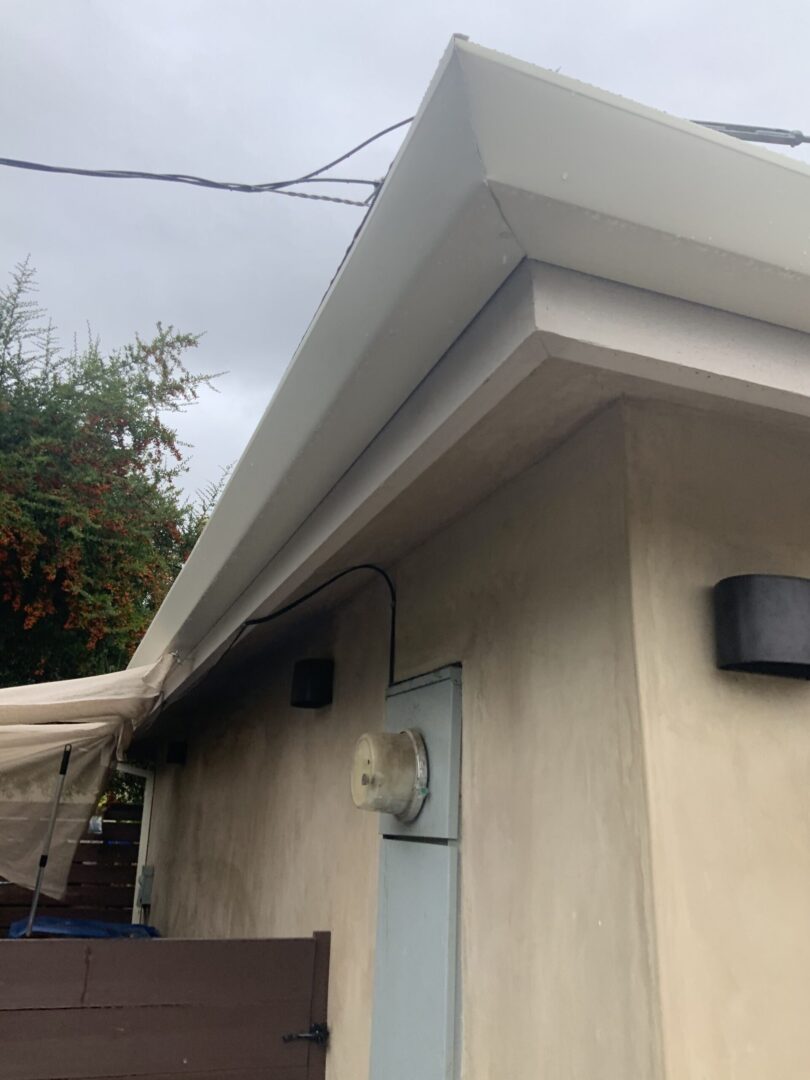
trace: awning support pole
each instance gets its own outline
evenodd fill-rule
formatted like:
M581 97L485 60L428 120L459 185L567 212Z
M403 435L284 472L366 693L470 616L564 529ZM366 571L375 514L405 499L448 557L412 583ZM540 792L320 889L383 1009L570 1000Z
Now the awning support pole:
M66 744L63 751L55 795L45 840L43 852L40 857L34 892L25 933L26 939L31 937L35 918L41 892L44 874L47 864L54 831L66 778L72 748L72 744Z

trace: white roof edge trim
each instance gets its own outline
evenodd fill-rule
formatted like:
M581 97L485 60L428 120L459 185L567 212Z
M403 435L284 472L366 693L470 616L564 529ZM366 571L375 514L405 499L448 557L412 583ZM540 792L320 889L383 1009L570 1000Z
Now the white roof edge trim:
M728 151L735 152L747 157L758 157L781 168L792 169L804 175L810 174L810 167L807 163L761 145L745 141L704 126L695 119L684 118L575 78L531 63L473 42L460 41L458 45L459 52L494 63L566 91L570 94L590 100L598 100L607 107L644 118L669 129L680 129L684 134L721 146Z
M141 664L171 648L187 656L235 604L351 466L524 256L807 332L810 326L810 199L810 169L787 159L457 39L448 51L364 229L322 304L195 550L152 623L132 662Z
M694 268L711 252L763 264L778 274L810 275L810 167L695 125L537 69L530 78L525 68L508 62L496 63L484 49L466 50L462 57L476 137L488 181L494 187L504 216L529 257L680 296L692 273L667 275L667 262L680 255L678 247L694 248L687 255ZM795 305L792 325L803 330L810 328L810 305ZM661 239L652 259L645 239L636 230L651 230ZM767 305L761 302L758 310L749 312L742 303L737 312L768 320ZM775 296L773 322L792 317ZM593 232L593 256L583 251L579 236ZM733 264L742 284L747 275L743 262ZM567 252L567 234L574 233L577 251ZM520 114L521 121L509 125L504 118ZM657 272L658 280L651 286L649 272Z
M524 256L488 190L472 128L455 44L447 54L357 242L332 285L227 486L204 533L151 624L131 663L141 664L169 648L187 655L253 580L366 447Z
M392 502L435 461L546 359L537 337L533 285L529 263L522 262L375 439L246 591L210 631L173 675L169 693L174 694L205 671L244 619L265 613L285 604L331 558ZM321 601L330 602L327 593Z

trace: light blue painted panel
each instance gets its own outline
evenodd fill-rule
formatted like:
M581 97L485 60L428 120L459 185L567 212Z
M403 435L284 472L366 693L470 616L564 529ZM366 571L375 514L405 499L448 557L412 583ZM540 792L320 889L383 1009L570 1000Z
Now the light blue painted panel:
M455 1074L456 964L457 908L457 845L383 838L381 845L373 1025L371 1055L371 1080L453 1080Z
M408 681L390 689L387 696L385 730L394 732L413 727L422 733L426 745L429 765L428 796L418 817L411 824L404 824L392 815L380 814L380 831L383 835L449 839L458 839L461 741L461 666L452 666Z

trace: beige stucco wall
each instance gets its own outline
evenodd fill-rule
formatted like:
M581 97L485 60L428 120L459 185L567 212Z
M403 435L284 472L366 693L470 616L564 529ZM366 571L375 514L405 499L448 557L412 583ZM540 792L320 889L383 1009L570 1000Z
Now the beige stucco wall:
M632 574L639 677L649 783L664 1032L668 1078L696 1080L799 1080L810 1075L810 689L805 682L716 671L714 664L709 588L719 579L737 573L764 572L810 576L810 437L767 424L658 405L628 408Z
M598 418L556 452L404 561L399 574L402 613L401 647L407 675L459 657L464 661L464 742L462 780L461 939L464 1026L462 1072L466 1080L549 1077L584 1080L658 1076L654 1004L656 996L648 906L648 854L632 641L624 507L625 466L621 417L616 409Z
M643 754L632 642L632 616L625 510L626 466L621 412L616 408L599 417L561 448L406 557L395 570L400 595L398 677L408 677L460 659L464 664L460 942L464 1080L597 1080L660 1077L657 1003ZM158 865L154 920L172 934L287 935L332 930L330 1080L367 1077L377 870L376 821L351 807L347 775L352 745L359 731L380 725L385 681L385 606L378 587L371 585L338 610L305 646L316 652L331 644L336 662L336 700L331 709L310 716L286 708L291 660L300 642L215 700L197 698L192 722L201 728L186 768L162 771L150 857Z
M307 937L319 929L332 931L329 1023L333 1031L329 1059L330 1079L367 1075L376 903L378 840L375 819L356 813L348 795L348 756L357 737L368 727L381 725L387 672L386 603L380 591L369 590L344 608L334 625L320 625L309 638L269 655L244 678L207 700L195 698L188 725L201 734L190 738L188 763L183 767L167 766L158 772L149 856L157 867L152 921L173 937ZM332 651L336 662L336 702L330 709L313 712L289 709L290 674L295 657Z
M463 1080L762 1080L804 1080L810 1060L810 842L810 688L803 682L717 672L713 663L710 587L723 576L747 572L810 575L810 436L779 423L650 402L613 405L554 452L410 554L395 569L400 599L398 677L408 677L460 659L464 666L460 941ZM157 865L155 921L171 934L228 936L332 934L330 1080L367 1078L378 845L375 820L352 809L346 775L355 736L381 723L386 673L386 598L373 583L325 618L296 629L294 638L215 693L192 696L190 763L160 772L150 857ZM336 699L331 709L310 715L286 707L292 659L329 650L336 660Z

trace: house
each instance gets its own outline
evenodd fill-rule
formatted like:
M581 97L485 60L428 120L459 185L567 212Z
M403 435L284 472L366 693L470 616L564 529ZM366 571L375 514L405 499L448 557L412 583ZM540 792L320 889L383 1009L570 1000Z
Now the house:
M810 178L807 166L456 39L449 48L369 218L330 288L200 540L132 660L138 666L177 654L156 736L187 745L185 764L159 764L148 857L155 870L152 919L169 936L254 938L331 932L329 1078L341 1080L461 1077L465 1080L804 1079L810 1059L810 784L810 693L799 657L742 658L740 671L717 669L712 588L737 574L800 592L810 570ZM427 799L415 820L355 807L377 781L384 811L395 805L391 753L422 767L396 734L421 730L427 744ZM382 567L396 588L394 672L389 679L391 596L380 572L352 570L282 617L245 627L361 563ZM292 673L305 660L332 660L314 668L324 685L301 691L317 709L291 706ZM780 605L760 616L787 626Z

